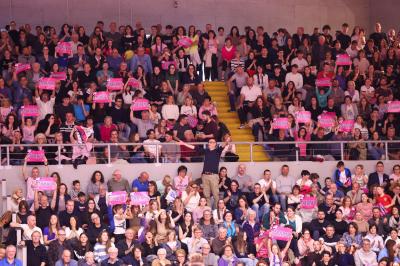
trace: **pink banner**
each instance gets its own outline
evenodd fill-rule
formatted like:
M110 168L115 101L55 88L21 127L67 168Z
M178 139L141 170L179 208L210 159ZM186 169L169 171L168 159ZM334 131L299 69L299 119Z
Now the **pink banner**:
M317 206L317 198L315 197L308 196L304 196L302 200L301 201L300 208L305 209L312 209Z
M67 54L68 55L72 55L72 46L70 42L59 42L55 49L56 53L60 54L61 55Z
M66 72L55 72L51 73L50 77L56 80L65 81L67 77L66 74Z
M93 98L93 102L96 103L107 103L111 102L109 95L110 94L106 91L98 91L100 92L95 92Z
M287 241L291 238L292 234L292 228L279 226L278 227L271 229L269 233L269 237L272 239L278 240Z
M400 113L400 101L389 101L388 104L388 108L387 112L390 113Z
M38 88L44 90L55 90L56 82L57 81L53 78L41 78L38 83Z
M275 118L273 122L273 129L287 129L289 128L289 124L288 119L289 118L283 117L279 118Z
M31 69L31 68L30 64L17 63L16 65L15 63L15 70L16 74L18 74L24 71Z
M124 85L123 80L122 78L112 78L107 81L107 85L106 86L108 90L113 91L117 91L123 89Z
M40 191L53 191L57 189L57 184L53 177L41 177L36 180L35 190Z
M168 70L170 65L174 65L176 68L176 61L163 61L161 67L163 70Z
M118 191L116 192L108 192L108 205L126 204L127 198L127 193L124 191Z
M21 108L21 112L23 116L28 117L35 117L39 116L39 111L38 106L34 105L29 105L27 106L22 106Z
M341 122L339 126L339 130L343 132L352 132L352 131L354 127L355 121L353 120L345 120Z
M131 192L130 195L131 201L131 205L148 205L150 200L150 198L148 194L148 192Z
M184 37L182 38L178 41L178 45L181 46L185 47L186 48L191 46L192 44L192 40L188 37Z
M131 110L134 111L138 111L149 110L150 107L149 102L147 99L141 98L135 99L131 106Z
M352 65L352 61L349 55L347 54L338 54L336 57L336 65L339 66L343 65L344 66L348 65Z
M333 117L331 115L324 113L319 116L318 117L318 121L321 127L331 127L333 126L335 121Z
M319 78L321 79L317 79L315 84L316 84L317 87L329 87L333 84L332 83L330 78Z
M26 161L29 162L44 162L45 160L45 154L44 150L40 150L38 151L34 150L30 150L28 153Z
M299 123L309 123L311 120L311 113L308 111L300 111L296 112L296 121Z
M134 88L138 88L140 87L140 83L137 79L133 78L129 78L128 83L128 85Z

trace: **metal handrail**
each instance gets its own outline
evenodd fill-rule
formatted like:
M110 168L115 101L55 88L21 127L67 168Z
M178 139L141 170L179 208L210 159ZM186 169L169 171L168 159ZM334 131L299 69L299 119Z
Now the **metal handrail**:
M345 144L360 143L360 141L350 140L342 141L337 140L333 141L265 141L261 142L239 141L230 142L231 144L240 145L248 145L250 153L250 162L253 162L253 151L254 145L270 145L274 146L283 145L294 145L297 147L302 144L312 145L325 144L340 144L340 149L341 159L344 159ZM92 143L93 147L107 147L108 151L108 156L107 161L110 166L112 161L111 154L111 147L120 145L133 146L149 146L153 147L156 146L155 162L160 164L160 146L175 145L179 145L179 142L167 143L166 142L160 143L141 143L123 142L113 143L96 142ZM7 166L10 166L10 147L15 146L19 146L31 148L36 147L58 147L58 155L60 155L61 147L68 147L81 146L86 144L70 143L57 144L53 143L45 144L4 144L0 145L0 161L3 157L3 153L4 148L6 152ZM375 144L379 143L384 144L386 159L388 161L388 145L386 144L400 143L400 140L361 140L362 143L371 144ZM197 146L205 146L209 142L186 142L189 144ZM295 149L295 160L299 162L299 153L298 149ZM57 164L61 165L61 160L59 160Z

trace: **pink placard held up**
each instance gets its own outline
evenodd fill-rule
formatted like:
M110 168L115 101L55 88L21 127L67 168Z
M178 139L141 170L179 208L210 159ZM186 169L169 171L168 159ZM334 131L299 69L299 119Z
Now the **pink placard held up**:
M307 111L300 111L296 112L296 121L299 123L309 123L311 120L311 112Z
M119 191L115 192L109 192L107 193L108 197L108 204L113 206L114 205L121 204L125 204L127 200L127 193L124 191Z
M55 178L49 177L41 177L36 180L35 190L40 191L52 191L56 190L57 186L57 184L54 179Z
M51 73L50 77L56 80L63 81L65 81L67 77L66 74L66 72L54 72L52 73Z
M16 74L18 74L24 71L31 69L31 68L30 64L18 63L16 64L15 65L15 70Z
M289 118L283 117L279 118L275 118L273 122L273 129L287 129L289 128L289 124L288 119Z
M163 61L161 67L163 70L168 70L170 65L174 65L176 68L176 61Z
M178 41L178 45L181 46L185 48L190 47L192 44L192 40L190 38L185 36L185 37L182 38Z
M387 112L390 113L400 113L400 101L391 101L389 102L388 103L388 108Z
M336 65L340 66L343 65L343 66L352 65L352 61L349 55L347 54L338 54L336 57Z
M137 79L133 78L129 78L128 82L128 86L130 86L134 88L138 88L140 87L140 83Z
M144 98L141 98L137 99L132 103L131 108L132 111L138 111L149 110L150 105L148 100Z
M30 150L27 155L27 162L44 162L45 160L45 154L44 150L37 150L39 151L34 150Z
M317 79L315 83L317 87L329 87L333 84L332 83L330 78L319 78L321 79Z
M305 209L312 209L317 206L317 198L315 197L308 196L304 196L300 204L300 208Z
M355 123L354 120L345 120L341 122L339 126L339 130L343 132L352 132Z
M93 102L98 103L107 103L111 102L109 95L110 94L106 91L98 91L100 92L95 92L94 96L93 97Z
M106 86L108 90L113 91L117 91L121 90L124 86L123 79L121 78L112 78L107 81L107 85Z
M131 201L131 205L148 205L150 200L150 198L148 194L148 192L131 192L130 195Z
M272 239L278 240L287 241L291 238L293 229L291 228L279 226L270 230L269 235L269 237Z
M35 117L39 116L39 110L37 105L29 105L27 106L22 106L21 108L21 112L24 117Z
M72 46L70 42L59 42L56 47L55 49L56 53L60 54L61 55L67 54L68 55L72 55Z
M332 127L334 124L334 117L331 116L331 115L324 113L323 113L319 116L318 117L318 121L321 127Z
M44 90L55 90L56 82L57 81L53 78L41 78L38 83L38 88Z

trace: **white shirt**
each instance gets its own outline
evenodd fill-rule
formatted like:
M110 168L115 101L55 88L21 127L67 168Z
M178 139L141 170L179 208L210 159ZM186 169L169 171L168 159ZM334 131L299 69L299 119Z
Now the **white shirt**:
M147 151L155 156L156 156L157 152L157 145L145 145L145 148ZM159 144L160 142L160 141L155 139L151 140L152 139L147 139L143 141L143 144ZM161 155L161 145L159 145L159 155Z
M303 71L304 67L308 66L308 63L306 59L302 58L300 59L296 57L297 58L295 58L291 61L291 65L292 65L296 64L298 67L299 71Z
M55 102L55 97L52 97L46 102L41 101L40 97L36 97L36 102L39 109L39 115L38 119L42 120L43 119L44 119L47 114L53 114L54 112L53 110Z
M173 104L166 104L162 106L162 110L161 112L164 119L173 119L177 120L179 116L179 108L177 105Z
M198 206L200 199L200 197L199 193L196 193L196 195L190 198L188 202L185 206L186 210L190 212L191 212ZM184 202L188 196L187 192L185 191L183 191L182 196L182 201Z
M296 90L297 89L299 89L303 87L303 78L301 74L299 73L293 74L295 73L290 72L286 74L285 81L285 85L287 85L289 81L290 81L294 82Z
M39 227L35 226L32 230L28 225L29 224L20 224L20 227L23 231L22 240L32 240L31 235L32 237L32 233L36 231L40 232L41 238L40 237L40 241L43 245L43 235L42 231Z
M182 107L181 105L181 111L180 113L182 114L194 116L197 116L197 110L196 106L192 105L192 106L183 105Z
M263 89L268 87L269 78L268 80L268 75L264 74L259 74L257 73L253 75L254 84L259 86L262 90Z
M247 101L253 102L254 101L258 98L257 97L262 95L262 92L260 87L256 85L254 85L251 87L250 87L246 85L241 88L241 92L240 94L244 96L244 100Z
M265 188L266 187L270 184L271 184L271 188L275 190L276 190L276 182L274 180L270 179L268 182L264 179L260 179L257 183L259 183L261 187L261 188Z
M350 45L346 50L346 52L350 57L352 59L356 58L358 55L359 50L357 48L353 50Z

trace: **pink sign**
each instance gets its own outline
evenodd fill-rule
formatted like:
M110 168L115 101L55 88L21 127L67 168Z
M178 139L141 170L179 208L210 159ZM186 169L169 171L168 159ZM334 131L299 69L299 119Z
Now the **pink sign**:
M174 65L176 68L176 61L163 61L161 67L163 70L168 70L170 65Z
M109 95L110 94L106 91L98 91L100 92L95 92L93 98L93 102L96 103L107 103L111 102Z
M352 61L349 55L347 54L338 54L336 57L336 65L340 66L343 65L352 65Z
M55 90L56 82L57 81L53 78L41 78L38 83L38 87L39 89L48 90Z
M289 118L283 117L279 118L275 118L273 122L273 129L287 129L289 128L289 124L288 119Z
M339 126L339 130L343 132L352 132L352 131L354 127L354 122L355 124L354 120L345 120L341 122Z
M107 85L106 86L108 90L113 91L119 90L123 89L124 85L123 80L122 78L112 78L107 81Z
M108 203L109 205L126 204L127 198L127 193L124 191L119 191L115 192L108 192Z
M312 209L317 206L317 198L315 197L308 196L304 196L302 200L301 199L301 203L300 207L303 209Z
M316 84L317 87L329 87L333 84L332 83L330 78L319 78L321 79L317 79L315 84Z
M60 54L61 55L67 54L68 55L72 55L72 46L70 42L59 42L55 49L56 53Z
M140 87L140 83L137 79L133 78L129 78L128 83L128 85L134 88L138 88Z
M270 230L269 235L269 237L272 239L278 240L287 241L291 238L292 234L292 228L279 226Z
M331 116L331 115L324 113L323 113L319 116L318 117L318 121L321 127L332 127L334 124L334 117Z
M134 111L138 111L149 110L150 105L148 100L144 98L139 98L135 100L134 101L131 106L131 110Z
M44 162L45 160L45 154L44 150L40 150L38 151L34 150L30 150L28 153L26 161L29 162Z
M49 177L41 177L36 180L35 190L40 191L53 191L57 189L57 184L54 179L55 178Z
M26 106L22 106L21 108L21 112L23 116L28 117L35 117L39 116L39 110L37 105L30 105Z
M17 63L16 65L15 63L15 70L16 74L18 74L24 71L31 69L31 68L30 64Z
M150 197L148 196L148 192L131 192L130 195L131 201L131 205L148 205L150 200Z
M299 123L307 123L311 121L311 113L308 111L300 111L296 112L296 121Z
M387 112L390 113L400 113L400 101L389 101L388 104L388 108Z
M50 77L56 80L58 80L62 81L66 80L67 76L66 77L66 72L55 72L51 73Z
M181 46L185 47L186 48L191 46L192 44L192 40L188 37L184 36L186 37L181 38L178 42L178 45Z

